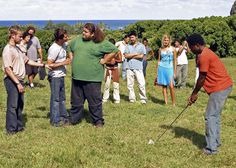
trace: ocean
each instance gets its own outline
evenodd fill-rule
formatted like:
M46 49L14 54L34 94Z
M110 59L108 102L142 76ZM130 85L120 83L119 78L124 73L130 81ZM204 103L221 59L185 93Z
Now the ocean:
M55 24L64 23L68 23L66 24L73 25L79 23L85 23L89 22L91 23L98 24L102 22L103 23L107 26L107 28L111 29L112 30L117 30L122 29L126 26L134 23L138 21L136 20L50 20L51 21ZM40 28L42 28L47 24L49 20L12 20L2 21L0 19L0 26L11 26L16 24L23 25L27 25L31 24L36 26Z

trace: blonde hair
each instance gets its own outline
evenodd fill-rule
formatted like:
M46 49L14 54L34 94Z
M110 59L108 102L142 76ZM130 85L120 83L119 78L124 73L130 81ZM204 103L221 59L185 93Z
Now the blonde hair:
M8 30L9 32L8 33L9 39L10 39L12 35L16 35L20 30L21 32L21 28L17 25L13 25L15 26L11 26Z
M168 47L170 47L172 42L171 36L167 34L164 34L162 38L162 46L161 46L163 49L164 45L164 41L167 37L169 39L169 43Z

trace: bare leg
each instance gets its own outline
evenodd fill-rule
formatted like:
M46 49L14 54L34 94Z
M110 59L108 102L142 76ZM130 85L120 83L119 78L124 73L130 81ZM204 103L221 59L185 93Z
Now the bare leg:
M35 76L35 74L30 74L32 75L28 75L29 85L32 86L33 84L33 80Z
M166 105L168 101L167 96L167 87L166 86L162 86L162 88L164 99Z
M172 104L174 107L176 102L175 97L174 86L172 81L171 80L170 87L170 91L172 102Z

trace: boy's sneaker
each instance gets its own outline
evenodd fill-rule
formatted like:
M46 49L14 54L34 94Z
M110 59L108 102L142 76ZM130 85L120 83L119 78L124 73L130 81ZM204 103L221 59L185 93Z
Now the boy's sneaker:
M141 104L146 104L147 103L146 100L141 100L141 102L140 100Z
M129 100L130 103L134 103L136 101L134 100Z
M207 148L204 148L203 151L204 154L209 155L214 155L218 153L219 152L215 150L211 150Z
M30 88L34 88L34 84L32 83L29 84Z

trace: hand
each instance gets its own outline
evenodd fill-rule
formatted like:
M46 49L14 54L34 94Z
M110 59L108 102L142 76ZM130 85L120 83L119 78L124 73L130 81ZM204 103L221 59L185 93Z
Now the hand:
M196 103L194 102L198 99L198 95L196 94L192 94L188 99L188 105L190 105L190 106L194 103Z
M104 59L103 58L100 60L100 64L104 65L106 63Z
M20 93L24 93L24 91L25 93L24 88L20 82L18 85L17 83L17 88Z
M154 81L154 86L158 85L157 84L157 76Z
M52 69L49 64L44 64L44 65L47 69L52 70Z
M71 63L71 59L69 58L68 57L65 61L65 65L67 65Z
M114 65L116 62L115 58L113 58L110 62L111 65Z

